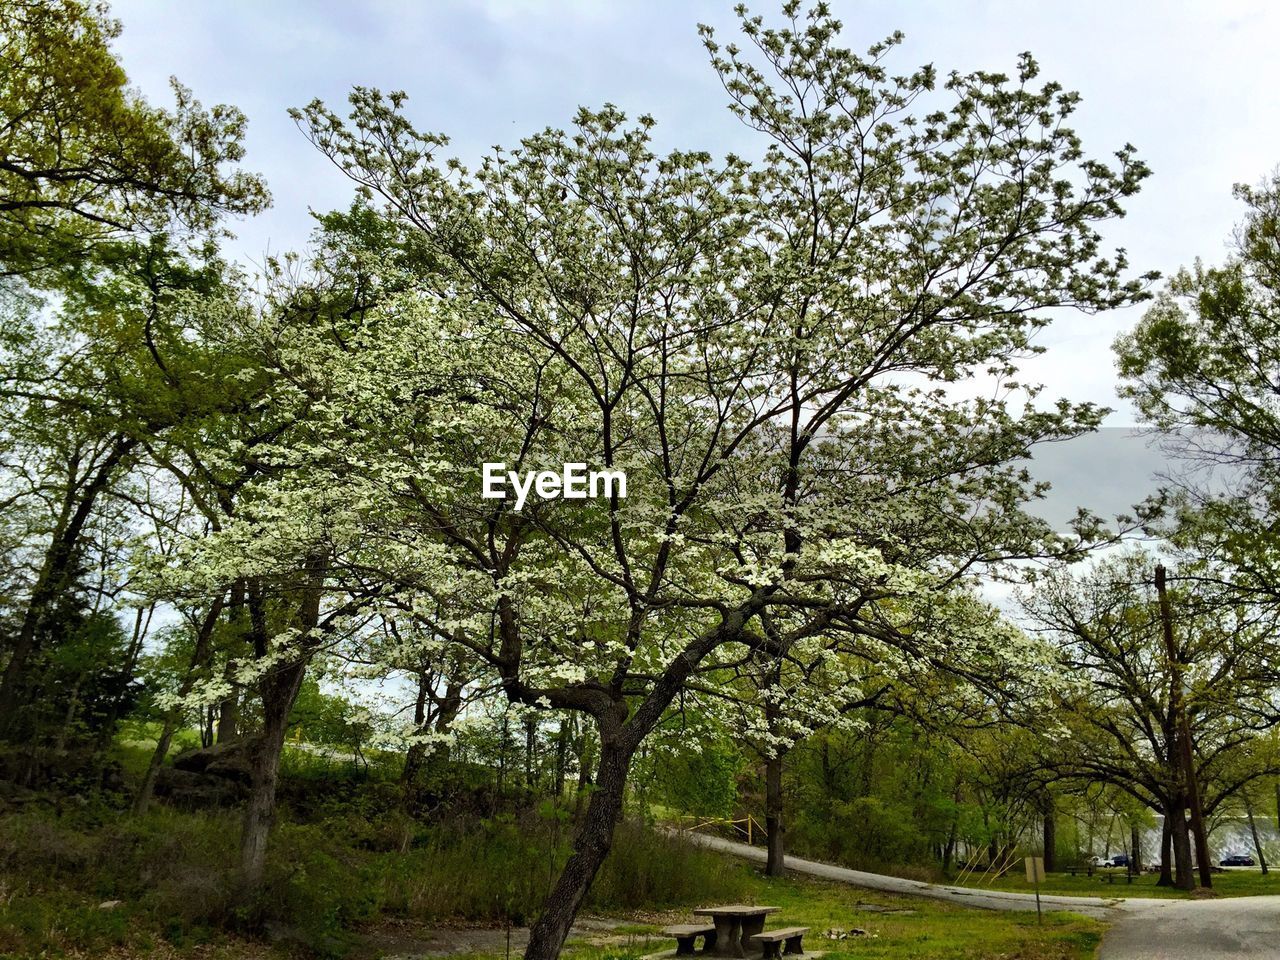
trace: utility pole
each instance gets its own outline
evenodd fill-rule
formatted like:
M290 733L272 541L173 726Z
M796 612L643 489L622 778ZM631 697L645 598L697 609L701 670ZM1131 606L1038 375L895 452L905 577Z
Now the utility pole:
M1183 689L1182 666L1175 644L1171 611L1166 588L1166 570L1162 563L1155 566L1155 583L1163 635L1169 661L1171 678L1170 708L1177 728L1180 753L1189 805L1201 886L1211 889L1212 879L1203 814L1195 768L1190 727L1187 716Z

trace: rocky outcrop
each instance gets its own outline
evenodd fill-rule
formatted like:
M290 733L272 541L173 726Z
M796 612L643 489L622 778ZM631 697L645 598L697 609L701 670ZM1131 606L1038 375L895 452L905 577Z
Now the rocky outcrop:
M191 808L235 806L245 799L252 776L252 755L257 743L253 737L185 751L175 756L172 765L162 768L157 779L155 793L174 805Z
M257 745L257 738L247 738L184 751L173 758L173 767L179 770L219 777L246 784L251 781L253 752Z

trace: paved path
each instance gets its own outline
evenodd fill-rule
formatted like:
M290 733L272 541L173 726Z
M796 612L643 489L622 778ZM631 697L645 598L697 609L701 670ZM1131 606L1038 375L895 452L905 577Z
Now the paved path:
M786 861L787 868L796 872L848 883L859 887L906 895L927 897L972 907L1000 910L1036 910L1035 894L980 890L971 888L934 884L860 871L787 856ZM1120 912L1143 907L1148 901L1121 900L1096 897L1080 897L1044 894L1040 899L1045 910L1063 910L1111 919ZM767 852L762 848L703 834L689 834L690 838L712 849L760 862L766 862Z
M1280 958L1280 897L1260 896L1196 901L1178 900L1151 901L1149 908L1121 916L1106 933L1098 960L1225 960L1229 958Z
M1268 896L1206 900L1170 900L1150 898L1111 899L1044 894L1041 899L1045 909L1070 911L1104 919L1112 923L1103 941L1098 960L1232 960L1239 958L1280 958L1280 897ZM986 891L928 883L853 870L789 856L785 860L789 870L866 888L907 895L928 897L967 906L998 910L1035 910L1035 895ZM690 834L692 839L710 848L759 862L766 861L766 852L760 848L708 835Z

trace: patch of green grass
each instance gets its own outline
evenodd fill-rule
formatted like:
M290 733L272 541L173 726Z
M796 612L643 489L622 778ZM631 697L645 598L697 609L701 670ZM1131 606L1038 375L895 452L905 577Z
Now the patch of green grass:
M940 958L1054 958L1091 958L1105 928L1101 922L1073 914L1047 913L1041 925L1034 914L976 910L921 898L909 898L794 877L777 880L760 879L759 898L782 908L773 923L812 927L807 941L815 950L826 950L831 960L846 957L869 958L885 957ZM824 940L821 935L830 928L865 929L868 936L841 940ZM866 906L913 912L894 913L866 910Z
M1048 874L1040 887L1042 894L1085 896L1109 898L1186 898L1192 895L1177 888L1157 886L1158 874L1144 873L1134 877L1132 883L1127 882L1122 868L1113 873L1114 881L1108 882L1105 872L1095 871L1094 877L1089 877L1081 870L1075 878L1064 872ZM1260 871L1243 869L1214 874L1212 879L1214 896L1233 897L1280 894L1280 874L1273 872L1264 877ZM971 878L961 885L973 888L1025 893L1031 893L1035 891L1019 867L998 880L978 884L978 878ZM1197 896L1205 895L1202 890Z
M1102 922L1069 913L1046 913L1041 925L1033 913L1008 913L971 909L932 900L897 896L794 875L779 879L762 878L748 865L739 865L746 888L744 901L781 907L779 912L770 916L770 926L809 926L805 941L806 951L825 953L827 960L863 960L911 958L917 960L1085 960L1093 957L1106 925ZM658 933L643 938L645 925L618 926L613 935L628 935L626 943L610 944L571 942L563 955L566 960L633 960L675 945ZM823 935L832 928L865 930L867 935L829 940ZM680 922L693 919L673 910L663 922Z

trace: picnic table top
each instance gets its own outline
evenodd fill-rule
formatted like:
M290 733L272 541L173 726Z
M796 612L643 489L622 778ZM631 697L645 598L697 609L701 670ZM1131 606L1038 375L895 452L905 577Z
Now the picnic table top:
M762 915L777 912L782 908L774 906L757 906L738 904L693 909L692 913L696 916L745 916Z

